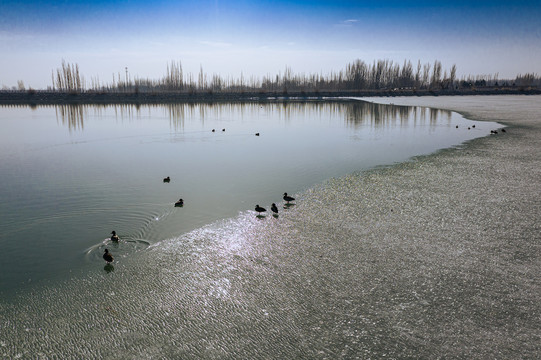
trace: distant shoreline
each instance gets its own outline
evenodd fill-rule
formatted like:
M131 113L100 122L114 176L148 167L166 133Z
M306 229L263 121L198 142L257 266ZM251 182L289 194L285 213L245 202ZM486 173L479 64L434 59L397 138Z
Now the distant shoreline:
M58 105L97 104L160 104L194 102L259 102L282 101L318 101L330 98L364 97L443 96L492 95L541 95L541 89L529 87L507 87L505 88L484 88L452 90L416 90L408 89L345 91L287 91L266 92L256 91L252 92L246 91L242 92L180 91L134 92L101 92L95 91L73 92L65 92L42 90L0 91L0 105Z

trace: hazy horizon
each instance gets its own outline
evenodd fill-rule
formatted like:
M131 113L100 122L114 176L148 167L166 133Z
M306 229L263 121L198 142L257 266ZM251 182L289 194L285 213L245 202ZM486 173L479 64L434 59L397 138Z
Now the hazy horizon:
M76 63L88 83L92 77L110 83L114 74L124 74L127 66L130 77L158 79L165 74L167 64L172 60L181 61L185 73L197 74L201 66L206 73L237 77L242 73L246 77L279 74L288 65L294 73L328 73L341 70L357 58L369 63L379 59L387 59L400 63L406 60L425 63L440 60L445 70L456 64L458 76L499 74L499 78L512 78L521 73L541 73L541 1L517 1L510 4L504 1L440 1L435 4L429 1L251 1L159 1L148 4L143 1L74 1L58 4L53 1L31 1L23 2L7 0L0 3L0 86L13 87L21 79L27 87L44 88L51 85L51 72L61 66L62 59L70 63Z

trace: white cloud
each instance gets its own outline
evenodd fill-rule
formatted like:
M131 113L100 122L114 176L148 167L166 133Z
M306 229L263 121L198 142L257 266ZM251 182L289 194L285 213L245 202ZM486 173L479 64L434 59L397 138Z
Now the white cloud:
M230 47L234 44L225 42L206 41L201 41L198 43L205 45L218 48L225 48Z
M351 27L359 21L358 19L349 19L341 21L337 24L337 26L342 27Z

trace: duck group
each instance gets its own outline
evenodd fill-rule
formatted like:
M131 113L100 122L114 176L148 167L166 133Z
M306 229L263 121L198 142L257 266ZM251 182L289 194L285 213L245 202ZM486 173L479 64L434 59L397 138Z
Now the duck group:
M296 199L290 196L286 193L283 194L283 200L287 202L284 206L284 209L295 204L290 204L290 202L295 200ZM260 214L263 213L267 211L266 209L262 207L259 204L255 206L255 210L258 214L257 213L257 217L264 217L264 216ZM274 217L278 217L279 210L278 209L277 205L273 202L271 206L271 210L272 212Z

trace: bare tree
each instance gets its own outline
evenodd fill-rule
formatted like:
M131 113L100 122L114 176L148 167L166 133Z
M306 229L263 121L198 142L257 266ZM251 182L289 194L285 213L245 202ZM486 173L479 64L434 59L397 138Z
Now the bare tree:
M80 75L79 70L78 64L66 64L65 60L62 60L62 65L61 69L57 69L56 87L54 81L54 75L53 78L53 87L60 91L77 92L83 90L84 85Z
M452 87L454 86L454 83L456 79L456 64L453 64L450 71L450 75L449 79Z
M431 65L428 63L427 63L423 65L423 71L421 83L422 83L422 87L427 88L429 87L429 77Z
M442 66L440 61L436 60L435 60L433 68L432 76L430 82L430 86L433 88L439 87L439 86L441 80L441 76Z

